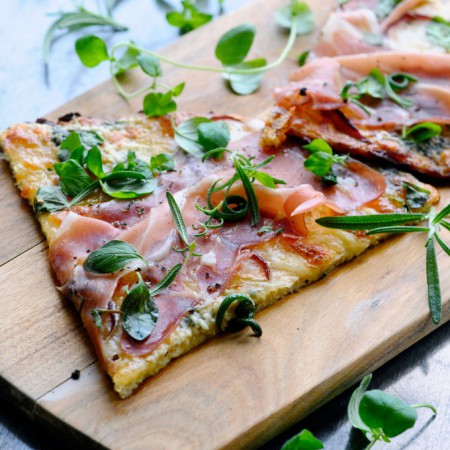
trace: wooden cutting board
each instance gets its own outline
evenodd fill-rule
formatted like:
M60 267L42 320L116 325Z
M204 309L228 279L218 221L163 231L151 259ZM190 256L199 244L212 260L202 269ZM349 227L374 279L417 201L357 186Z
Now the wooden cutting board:
M2 162L0 174L1 189L0 304L0 393L20 405L26 413L65 434L74 447L89 443L116 449L184 449L253 448L265 442L436 328L430 321L426 295L424 236L412 235L391 239L337 270L321 281L304 289L257 315L265 335L260 339L249 337L249 332L221 336L175 361L126 400L119 400L98 364L80 320L72 305L58 294L47 260L47 247L30 208L17 194L7 164ZM180 109L194 112L238 113L250 116L260 115L272 105L272 88L286 82L289 74L295 67L295 55L310 47L317 37L317 32L312 36L298 39L292 59L267 75L260 92L250 97L231 96L218 75L165 68L165 82L170 85L187 80L186 90L181 98ZM275 59L288 37L274 24L274 9L286 2L279 0L260 0L187 35L165 50L164 54L180 60L200 64L214 64L213 46L221 34L238 23L250 22L258 27L254 55ZM117 95L112 84L107 82L49 114L50 120L70 111L79 111L84 115L117 116L140 110L141 98L128 104ZM443 323L450 318L450 277L444 276L450 269L450 259L438 251L443 294ZM324 22L335 1L311 2L318 26ZM136 72L125 81L130 89L144 85L145 78ZM82 370L78 381L69 378L74 369ZM442 205L450 200L449 189L444 189Z

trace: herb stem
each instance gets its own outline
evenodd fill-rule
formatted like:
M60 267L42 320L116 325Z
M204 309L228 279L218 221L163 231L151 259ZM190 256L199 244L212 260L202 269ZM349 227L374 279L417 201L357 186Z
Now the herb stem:
M435 407L433 405L426 403L419 403L421 404L416 404L410 405L412 409L413 407L414 409L421 408L427 408L431 409L434 414L437 415L437 411Z
M263 73L273 69L281 64L289 54L295 42L297 34L297 24L295 20L292 23L288 40L284 48L278 58L270 64L260 67L245 69L240 69L228 67L215 67L191 64L178 61L172 59L161 55L132 43L124 42L119 43L113 46L111 50L111 57L110 72L114 83L120 95L127 99L131 99L144 93L150 89L154 85L144 87L132 92L126 92L121 85L114 72L113 67L114 55L116 51L122 47L134 50L146 55L154 57L165 63L181 68L194 70L221 73L225 73L229 75L250 75Z
M376 436L376 438L370 442L368 446L367 446L365 450L369 450L378 442L379 438L379 436Z

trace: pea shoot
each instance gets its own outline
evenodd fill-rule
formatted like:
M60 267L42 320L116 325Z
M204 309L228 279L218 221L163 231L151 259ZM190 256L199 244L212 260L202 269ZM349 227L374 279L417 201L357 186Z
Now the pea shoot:
M294 44L297 35L310 33L313 28L314 19L308 4L295 0L291 0L288 5L280 10L276 15L276 19L279 25L290 30L288 40L285 47L275 61L268 63L265 58L246 60L251 49L256 32L255 26L248 24L240 25L230 30L219 39L215 49L215 57L221 63L221 67L205 66L184 63L171 59L139 46L132 42L125 42L117 44L108 51L106 44L101 38L91 35L80 38L76 43L75 49L82 63L87 67L92 68L105 61L109 62L112 79L120 95L127 99L146 94L144 101L144 112L149 116L156 117L175 111L177 107L175 99L180 95L184 87L184 83L172 88L157 81L163 74L160 62L186 69L220 73L224 76L233 92L243 95L251 94L259 88L264 73L280 65L288 55ZM132 92L125 91L117 76L137 66L145 73L152 78L152 83L145 87ZM191 22L186 22L183 14L183 21L179 15L176 20L176 26L183 28L192 26ZM191 1L183 1L186 14L193 6ZM121 50L122 54L117 56ZM175 16L171 16L174 21Z
M428 141L434 137L442 134L442 127L436 123L428 122L424 122L415 125L409 128L404 127L402 134L402 139L407 140L411 140L419 143Z
M446 219L450 214L450 203L438 213L433 207L428 214L422 213L403 213L381 214L373 214L358 216L346 216L324 217L316 220L317 223L325 227L346 230L365 230L367 235L372 235L382 233L396 233L419 232L427 233L427 239L425 244L426 250L426 272L428 292L428 300L431 318L436 325L441 321L442 313L441 294L435 247L435 241L443 249L446 254L450 256L450 248L443 240L439 234L440 229L443 228L450 230L450 223ZM417 222L427 220L427 226L409 225L414 222Z

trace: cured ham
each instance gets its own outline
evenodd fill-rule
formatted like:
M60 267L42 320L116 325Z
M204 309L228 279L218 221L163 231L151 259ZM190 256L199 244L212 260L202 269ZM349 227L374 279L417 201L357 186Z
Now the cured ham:
M380 158L403 165L415 171L432 177L449 178L450 140L449 136L450 112L450 55L407 54L399 52L365 54L332 58L322 58L312 62L300 69L292 75L290 84L275 91L275 97L279 106L273 113L263 134L263 141L266 146L277 146L290 135L296 136L306 141L322 137L337 151L373 158ZM342 98L342 90L347 82L356 83L369 75L373 68L384 74L406 73L418 79L400 91L400 96L412 104L409 108L400 106L387 96L382 99L362 98L369 110ZM420 143L402 138L403 130L421 122L433 122L442 126L442 134L426 142Z

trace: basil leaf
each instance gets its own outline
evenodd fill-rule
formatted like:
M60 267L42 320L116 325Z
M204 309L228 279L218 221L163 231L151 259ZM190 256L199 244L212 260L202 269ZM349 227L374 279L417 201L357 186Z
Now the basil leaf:
M113 63L113 67L114 67L113 71L116 76L120 75L138 66L137 58L140 54L140 51L132 47L128 47L124 53L117 59ZM133 45L134 43L132 40L131 42Z
M83 146L79 133L73 131L61 142L60 147L61 150L68 150L71 152Z
M277 22L281 27L289 29L291 28L294 21L296 22L296 31L298 35L306 35L312 32L314 28L314 16L310 7L305 2L301 2L297 0L293 0L290 5L281 8L276 11L275 18Z
M428 299L431 316L434 323L437 324L441 321L442 311L440 286L436 255L433 238L429 238L426 245L426 269L428 293Z
M446 52L450 52L450 22L441 17L437 16L432 19L426 26L426 36L429 41L434 44L443 48Z
M158 318L158 307L151 297L148 289L142 279L141 275L137 273L139 280L136 286L133 287L126 296L121 306L121 317L123 328L129 336L136 340L141 341L147 338L153 331Z
M319 439L315 438L313 434L309 430L305 429L298 434L286 442L281 448L281 450L319 450L324 448L323 443Z
M88 257L85 261L83 267L88 272L99 274L110 274L122 269L140 259L145 264L146 264L145 260L136 251L133 246L123 241L117 240L112 240L96 250L90 253Z
M249 24L242 24L230 30L221 37L218 42L215 51L216 58L225 66L233 66L242 63L250 50L251 46L252 46L256 30L254 26Z
M105 176L103 169L102 158L101 153L98 147L94 146L88 151L86 159L86 163L87 167L96 177L101 178Z
M109 57L106 44L102 39L96 36L92 35L88 35L77 40L75 46L75 50L83 65L89 68L95 67L99 64L104 61L109 60Z
M417 414L416 410L401 400L380 390L373 390L365 393L361 400L359 408L359 414L364 424L373 429L382 429L384 434L389 438L394 437L413 427L417 418Z
M148 180L136 179L131 179L127 179L112 181L108 181L100 180L100 184L103 191L105 193L111 197L121 199L132 199L153 193L154 192L159 182L155 179Z
M175 166L174 160L171 154L164 153L159 154L151 157L150 162L150 168L153 173L159 173L163 171L169 171L174 170Z
M317 176L322 177L329 173L332 167L333 163L333 158L330 154L322 152L315 152L304 161L304 167L308 170L312 172Z
M65 147L72 151L81 146L89 148L96 145L99 145L104 142L104 139L96 132L92 130L73 130L71 131L58 125L53 128L52 133L52 139L53 143L57 146ZM74 137L71 138L66 145L63 145L64 141L72 134L77 134L79 139L79 140Z
M370 429L363 421L360 416L359 412L360 402L363 397L372 378L372 373L363 378L358 388L356 388L351 397L347 408L347 412L348 418L351 423L353 427L361 430L365 433L370 431Z
M143 106L145 114L150 117L159 117L174 111L177 109L176 103L172 98L173 94L170 90L169 93L164 94L151 92L144 97Z
M386 214L373 214L357 216L339 216L323 217L316 220L317 223L324 227L345 230L369 230L378 228L382 226L391 226L404 224L423 220L426 218L425 214L417 213L400 214L394 213L390 213Z
M150 55L141 54L136 57L137 62L143 71L148 75L155 78L162 76L162 71L159 60L155 57Z
M197 128L198 138L198 143L202 146L204 150L208 151L213 150L219 148L226 148L231 138L229 128L225 121L221 121L211 122L203 122L199 124Z
M223 77L229 81L232 91L240 95L248 95L254 93L260 87L261 81L264 75L264 71L263 73L245 74L224 73ZM254 69L263 67L267 65L267 61L264 57L252 60L243 62L239 64L229 67L233 69Z
M403 139L410 139L416 142L422 142L427 141L434 137L442 134L442 128L440 125L430 122L424 122L413 126L404 132Z
M185 151L197 157L203 157L203 148L198 142L199 137L197 129L200 124L205 123L209 123L212 121L204 117L194 117L183 122L174 130L175 134L175 140L180 147Z
M126 164L118 165L114 168L113 172L128 171L137 172L143 175L147 179L153 178L153 172L149 164L142 160L137 157L135 151L129 151L127 155L127 160Z
M308 152L312 154L313 154L317 152L327 153L331 155L333 154L332 148L328 143L328 142L323 139L314 139L310 144L302 146L309 151Z
M405 190L405 204L408 209L409 210L422 208L428 201L430 197L430 191L420 187L408 182L403 182L403 186Z
M37 192L34 202L34 208L36 213L49 212L54 212L59 211L68 207L69 203L66 197L59 186L49 186L47 187L40 187Z
M89 186L93 182L89 176L81 165L76 161L71 159L61 165L59 169L58 173L60 177L60 185L63 192L70 197L74 197Z
M163 279L152 287L151 286L150 292L150 296L154 296L160 293L169 287L175 279L180 271L182 267L182 264L177 264L169 270L169 271Z

